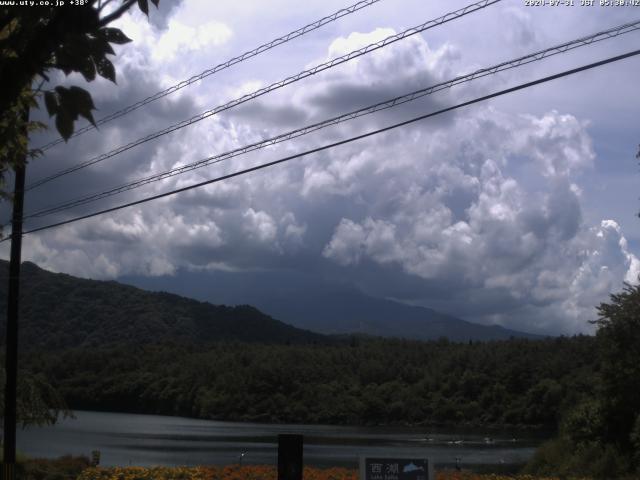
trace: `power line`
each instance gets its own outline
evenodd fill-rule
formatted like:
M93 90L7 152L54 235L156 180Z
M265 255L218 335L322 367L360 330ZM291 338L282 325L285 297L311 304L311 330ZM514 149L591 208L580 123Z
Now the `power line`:
M132 112L145 105L169 95L183 88L225 69L242 62L306 34L320 28L325 25L345 16L377 3L382 0L363 0L320 19L287 34L270 41L242 54L215 66L165 89L96 121L96 125L99 126ZM61 137L42 146L38 149L44 152L66 140ZM74 132L71 138L78 136L94 129L94 125L90 124Z
M34 182L25 187L27 191L42 185L60 177L69 174L117 155L147 142L191 125L221 112L237 106L273 91L336 66L384 47L408 37L472 13L496 3L502 0L481 0L458 10L446 14L440 17L386 38L378 42L371 44L342 56L299 73L243 96L170 126L86 161L80 163Z
M460 84L547 58L570 50L624 34L640 29L640 19L590 35L567 42L489 67L481 69L465 75L363 108L248 145L222 153L176 168L139 179L102 192L81 197L54 205L30 214L25 215L25 219L46 216L103 199L152 183L200 168L221 162L229 159L238 156L305 135L318 130L400 105Z
M640 54L640 50L635 50L630 52L569 70L506 89L449 107L363 134L319 147L263 164L177 189L92 213L25 231L23 235L37 232L73 223L79 221L162 198L246 174L308 155L366 138L448 112L510 93L528 88L560 78L635 56Z

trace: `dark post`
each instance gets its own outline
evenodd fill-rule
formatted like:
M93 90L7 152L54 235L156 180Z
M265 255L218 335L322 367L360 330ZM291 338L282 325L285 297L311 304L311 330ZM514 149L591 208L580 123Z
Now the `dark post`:
M278 480L302 480L303 468L303 435L293 434L280 434L278 437Z
M18 315L22 236L22 228L24 193L25 175L25 163L15 167L15 181L12 224L7 310L5 376L6 380L3 443L3 480L15 480L16 442L16 422L17 364L18 332ZM28 122L28 110L25 115L25 122Z

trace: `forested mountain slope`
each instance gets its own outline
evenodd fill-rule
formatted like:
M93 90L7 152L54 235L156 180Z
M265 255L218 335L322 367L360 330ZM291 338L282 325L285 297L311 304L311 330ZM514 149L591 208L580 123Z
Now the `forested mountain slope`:
M194 300L167 293L150 292L111 281L99 281L82 279L68 275L48 272L26 261L22 267L20 337L21 349L56 349L74 347L93 347L127 343L139 345L166 341L203 343L222 340L231 341L273 343L309 343L330 341L321 335L295 328L272 318L250 306L222 306ZM7 280L0 282L0 335L4 336ZM0 278L6 279L8 275L8 263L0 260Z

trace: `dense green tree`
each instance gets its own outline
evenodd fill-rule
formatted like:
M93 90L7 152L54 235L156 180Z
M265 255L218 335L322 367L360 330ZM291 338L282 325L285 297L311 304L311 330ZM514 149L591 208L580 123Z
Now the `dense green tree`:
M350 338L321 345L274 343L201 343L130 345L39 351L32 350L25 360L35 371L42 371L56 383L72 408L178 415L224 420L346 424L515 425L554 427L558 416L568 407L562 401L570 379L594 374L588 367L594 342L593 337L577 337L557 343L554 339L464 343L419 342L360 338L354 348ZM519 368L530 372L516 391L506 386ZM514 351L518 352L521 362L511 362ZM383 375L377 364L387 365ZM539 403L545 408L530 410Z
M590 391L580 397L573 408L566 410L561 422L560 437L539 449L529 467L531 471L539 474L586 475L602 478L620 478L640 472L640 370L640 285L626 284L621 293L611 295L610 301L597 307L599 318L593 322L597 327L594 349L596 360L594 375L586 377L591 383ZM581 387L581 383L572 382L572 394Z
M121 30L107 26L136 4L148 15L148 0L87 0L69 9L35 6L0 6L0 198L10 198L5 187L5 173L39 154L28 149L29 132L46 127L43 123L28 121L28 110L37 106L37 97L42 93L48 114L55 119L56 129L66 140L73 134L75 121L81 116L95 124L91 111L95 109L90 93L78 86L54 86L44 91L40 90L45 81L49 81L52 72L61 71L68 75L73 72L79 72L88 83L98 75L116 82L115 69L108 55L115 54L111 44L123 44L130 41ZM29 376L21 375L18 390L17 406L19 419L23 424L54 422L64 405L61 396L43 376L37 374ZM0 383L4 384L4 368ZM157 6L160 0L150 0ZM41 82L35 89L34 82Z
M0 6L0 192L6 195L3 185L5 171L38 153L26 151L27 141L25 137L25 110L34 106L36 96L43 92L45 105L49 114L55 118L55 126L61 136L67 139L73 134L75 121L81 116L94 124L92 112L95 108L90 93L78 86L53 86L41 93L40 89L44 82L49 80L52 72L61 71L68 75L73 72L79 72L87 82L93 81L98 75L116 82L115 68L108 56L114 54L112 44L123 44L131 41L120 30L108 26L136 4L148 15L148 0L85 0L83 4L68 8L58 8L38 6ZM44 125L31 122L26 128L27 132ZM155 6L160 0L150 0ZM34 88L35 82L40 82L40 86Z
M602 403L599 399L590 398L584 400L572 409L565 417L562 422L561 429L561 433L573 443L571 444L581 447L592 445L602 445L607 427L605 421Z
M34 425L40 426L55 423L60 414L66 416L71 415L66 403L59 390L52 386L43 374L21 371L18 376L19 380L17 390L17 421L23 427ZM4 417L4 396L0 394L0 425ZM0 371L0 385L4 384L5 378L4 367Z
M605 440L616 445L625 451L630 451L632 447L631 433L640 412L640 354L640 285L632 285L626 284L624 290L620 293L612 295L609 303L602 303L598 308L599 318L594 322L597 326L598 351L601 363L601 380L602 392L601 399L606 426L607 426Z
M630 438L633 450L633 459L636 465L640 465L640 413L636 419L631 433Z

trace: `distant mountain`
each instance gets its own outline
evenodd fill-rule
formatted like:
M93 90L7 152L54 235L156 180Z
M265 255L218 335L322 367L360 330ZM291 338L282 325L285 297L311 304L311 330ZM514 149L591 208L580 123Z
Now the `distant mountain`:
M68 275L48 272L29 262L22 264L20 340L21 348L57 348L106 346L117 344L143 344L170 341L193 343L219 341L232 341L274 343L325 343L331 340L321 335L299 329L278 321L250 306L222 306L194 300L167 293L156 293L111 281L98 281L82 279ZM8 262L0 261L0 292L0 337L4 335L5 329Z
M245 303L253 305L272 316L297 327L325 334L346 334L355 333L423 340L431 340L445 337L453 341L486 340L501 340L513 337L534 339L543 337L497 326L487 326L473 323L427 308L407 305L399 302L372 297L348 286L325 282L311 275L282 271L258 272L183 272L170 277L127 277L119 280L150 290L163 290L216 303L234 304Z

